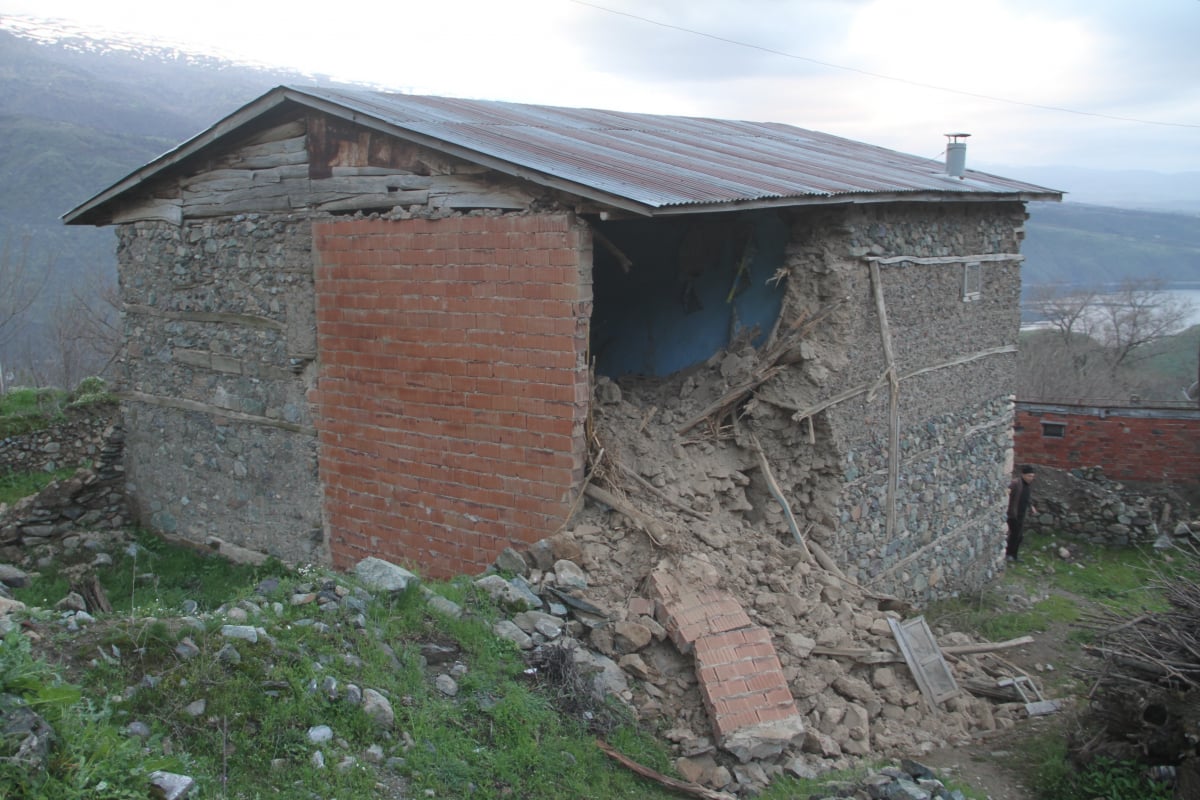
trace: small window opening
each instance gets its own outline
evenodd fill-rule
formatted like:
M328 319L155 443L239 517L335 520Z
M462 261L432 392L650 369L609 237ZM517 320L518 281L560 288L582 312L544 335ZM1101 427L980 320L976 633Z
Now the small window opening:
M982 270L980 262L969 262L964 265L963 284L963 302L978 301L982 295Z
M1058 422L1042 422L1042 434L1044 438L1065 438L1066 424Z

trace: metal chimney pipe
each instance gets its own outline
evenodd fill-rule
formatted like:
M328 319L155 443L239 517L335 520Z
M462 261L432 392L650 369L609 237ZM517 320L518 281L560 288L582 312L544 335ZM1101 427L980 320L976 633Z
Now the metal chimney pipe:
M944 135L949 139L946 149L946 174L952 177L963 177L965 170L966 142L961 140L969 137L970 133L949 133Z

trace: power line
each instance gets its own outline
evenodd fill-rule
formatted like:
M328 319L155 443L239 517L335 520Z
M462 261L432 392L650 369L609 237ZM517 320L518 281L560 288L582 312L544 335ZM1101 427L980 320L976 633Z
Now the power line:
M1013 105L1111 120L1159 126L1196 129L1200 124L1159 121L1101 113L1021 101L917 81L832 63L813 58L716 35L610 8L585 0L569 0L579 5L661 27L733 45L830 68L923 88Z

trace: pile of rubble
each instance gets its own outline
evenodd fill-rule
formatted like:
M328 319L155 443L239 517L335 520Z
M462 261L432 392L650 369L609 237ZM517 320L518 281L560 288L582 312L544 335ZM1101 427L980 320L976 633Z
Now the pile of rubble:
M526 616L514 618L516 642L531 649L552 640L550 630L578 639L607 686L644 719L664 725L678 755L677 770L697 783L727 792L755 786L784 771L806 776L849 767L858 759L918 754L992 730L1010 727L1027 715L1025 698L997 693L989 700L962 690L932 694L907 663L895 629L916 612L900 600L868 590L846 577L813 534L807 541L795 538L793 512L812 532L830 519L819 492L797 499L794 511L751 487L754 470L770 471L763 452L791 447L794 430L755 423L748 414L729 431L702 424L687 440L678 431L717 399L730 380L711 380L702 372L675 381L618 385L600 378L593 407L589 487L568 528L521 553L507 551L495 566L522 588L491 575L484 583L498 597L526 595ZM992 687L1015 675L1013 667L959 633L939 631L937 644L952 686ZM797 457L815 475L836 467L813 452ZM710 373L725 374L728 358L706 365Z

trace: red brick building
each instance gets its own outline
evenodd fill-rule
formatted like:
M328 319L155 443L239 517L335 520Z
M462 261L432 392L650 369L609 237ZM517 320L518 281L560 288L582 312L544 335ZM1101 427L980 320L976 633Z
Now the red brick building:
M1016 406L1014 447L1016 460L1061 469L1100 466L1107 477L1120 481L1159 482L1186 485L1200 485L1200 408L1120 407L1018 402Z

